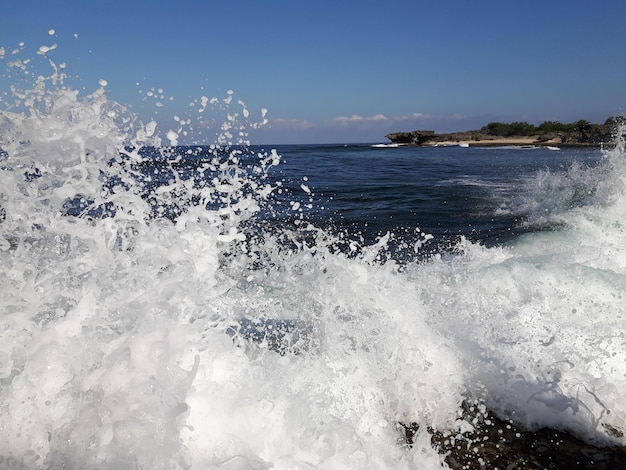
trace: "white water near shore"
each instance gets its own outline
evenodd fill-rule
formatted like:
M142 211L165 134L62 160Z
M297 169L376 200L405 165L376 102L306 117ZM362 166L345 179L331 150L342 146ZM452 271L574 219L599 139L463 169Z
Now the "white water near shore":
M245 230L268 198L282 188L268 184L265 176L280 164L280 156L272 152L255 155L254 171L243 170L239 149L220 154L243 128L230 109L213 160L206 162L207 184L194 186L180 177L154 191L153 197L164 204L178 201L186 211L175 221L155 217L133 165L142 161L138 146L159 144L157 123L140 124L131 112L107 99L104 86L84 98L66 86L58 73L13 93L20 105L0 110L0 201L5 219L0 223L0 412L0 458L18 468L206 469L283 468L439 468L446 465L430 442L427 427L456 432L472 427L462 419L461 404L465 398L479 398L495 411L527 427L556 426L593 442L626 444L611 429L624 430L626 376L624 300L626 287L624 145L607 152L597 168L573 168L567 176L544 174L529 182L528 199L519 203L563 227L555 231L525 234L507 246L488 248L462 240L454 253L404 265L378 260L388 241L383 237L372 247L353 242L354 253L334 250L331 235L302 221L298 229L316 243L305 243L289 229L260 235ZM298 321L297 334L288 333L285 350L227 333L241 318ZM547 192L552 200L570 189L572 181L588 188L587 202L570 208L562 205L543 212ZM108 207L111 217L64 216L63 205L80 193L89 207ZM421 424L421 430L412 448L404 444L397 422ZM231 105L232 93L212 103ZM136 146L120 157L126 143ZM173 138L180 129L163 130Z

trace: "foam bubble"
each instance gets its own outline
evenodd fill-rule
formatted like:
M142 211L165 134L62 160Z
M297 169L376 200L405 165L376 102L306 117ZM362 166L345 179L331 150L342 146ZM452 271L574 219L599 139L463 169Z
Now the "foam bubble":
M176 132L172 130L169 130L166 135L170 142L170 145L175 146L179 143L178 142L179 134Z
M39 51L38 49L38 54L43 55L45 55L52 50L56 49L57 48L57 44L52 44L54 45L46 46L44 45L40 46Z

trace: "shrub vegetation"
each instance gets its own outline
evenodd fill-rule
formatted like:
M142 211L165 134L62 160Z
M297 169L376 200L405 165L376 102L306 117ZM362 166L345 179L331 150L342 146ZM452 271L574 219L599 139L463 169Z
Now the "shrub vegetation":
M591 125L587 120L580 120L573 123L566 124L556 121L544 121L541 125L536 126L527 122L516 122L508 123L492 122L481 128L481 132L491 135L507 137L514 136L529 136L563 132L585 131L590 129ZM604 124L614 126L625 121L623 117L610 117Z

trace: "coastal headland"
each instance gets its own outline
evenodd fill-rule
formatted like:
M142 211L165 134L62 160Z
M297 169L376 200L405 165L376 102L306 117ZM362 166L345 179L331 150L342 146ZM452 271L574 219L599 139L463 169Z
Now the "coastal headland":
M388 134L384 136L394 144L420 146L445 146L449 145L474 146L505 146L509 145L524 146L589 147L611 146L614 142L618 125L624 122L624 118L608 118L604 124L592 124L586 121L580 121L570 124L548 121L538 126L522 122L516 122L508 124L492 122L478 130L438 134L431 130L416 130L408 132L397 132Z

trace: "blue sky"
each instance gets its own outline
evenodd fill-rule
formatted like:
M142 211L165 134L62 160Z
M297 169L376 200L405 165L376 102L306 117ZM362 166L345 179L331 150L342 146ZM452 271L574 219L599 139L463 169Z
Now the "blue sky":
M21 41L25 43L22 54L34 56L41 45L59 45L49 56L57 63L64 62L76 86L88 93L98 88L98 79L107 79L107 97L131 107L146 123L156 112L159 126L166 128L174 115L190 113L189 103L204 95L222 97L231 89L255 117L266 107L270 125L250 133L253 142L266 144L330 142L383 142L387 132L428 128L441 132L475 129L492 121L508 122L522 120L538 124L546 120L603 122L608 116L623 114L626 103L626 3L622 0L528 0L523 2L501 0L375 1L361 0L269 1L238 0L224 1L64 1L0 0L0 47L5 47L5 61ZM146 95L152 89L164 98L148 99ZM166 105L159 109L154 105L159 99Z

